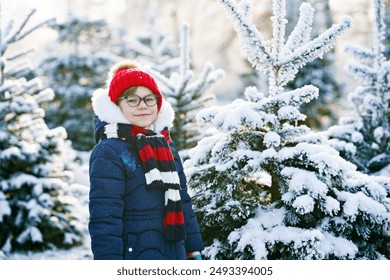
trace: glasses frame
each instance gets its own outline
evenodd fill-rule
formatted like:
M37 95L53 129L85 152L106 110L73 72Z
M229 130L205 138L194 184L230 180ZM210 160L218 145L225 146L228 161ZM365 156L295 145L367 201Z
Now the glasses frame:
M149 94L142 98L139 96L135 94L128 95L118 98L121 100L125 100L128 106L134 108L140 105L141 101L143 101L144 102L146 106L151 107L155 106L158 102L159 96L156 95L152 93L153 94ZM134 97L135 95L138 99L138 103L135 105L130 105L127 98L130 97ZM155 98L155 103L151 105L147 104L146 99L151 96L154 96Z

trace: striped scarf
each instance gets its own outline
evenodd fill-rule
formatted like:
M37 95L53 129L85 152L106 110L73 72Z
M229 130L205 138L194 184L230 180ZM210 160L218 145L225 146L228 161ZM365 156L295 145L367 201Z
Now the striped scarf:
M130 143L134 143L138 151L141 163L144 170L147 187L160 189L165 192L165 213L163 222L166 239L170 241L179 241L185 239L184 214L183 215L182 204L180 194L180 180L176 168L173 155L169 146L171 140L169 134L169 130L166 128L158 134L151 130L146 130L137 126L126 124L107 124L101 132L101 138L121 138Z

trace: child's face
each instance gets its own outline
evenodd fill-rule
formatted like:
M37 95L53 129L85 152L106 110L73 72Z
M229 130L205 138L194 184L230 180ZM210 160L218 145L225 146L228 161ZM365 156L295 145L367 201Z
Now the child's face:
M120 99L118 105L121 111L127 120L132 124L140 127L146 129L148 129L152 123L156 120L158 112L157 107L157 101L155 105L151 106L146 105L145 100L141 100L141 101L137 106L133 107L129 106L129 105L125 99ZM143 98L154 93L151 90L145 87L140 86L135 90L134 94L141 98ZM130 98L133 95L129 95ZM148 102L152 100L146 101Z

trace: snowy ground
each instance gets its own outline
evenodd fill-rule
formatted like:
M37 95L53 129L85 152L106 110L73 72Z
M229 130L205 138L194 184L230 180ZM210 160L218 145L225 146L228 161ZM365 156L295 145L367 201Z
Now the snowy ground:
M92 256L89 245L89 241L86 237L85 245L80 247L76 247L68 250L50 250L42 252L34 253L16 253L9 256L0 256L0 259L15 260L91 260Z

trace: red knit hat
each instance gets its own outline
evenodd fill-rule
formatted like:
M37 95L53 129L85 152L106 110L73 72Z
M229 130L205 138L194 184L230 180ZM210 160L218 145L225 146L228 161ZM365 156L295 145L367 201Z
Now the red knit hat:
M109 90L108 94L112 102L115 103L121 94L126 90L134 86L142 86L150 89L153 93L159 97L157 103L158 112L160 110L162 103L162 95L158 88L157 84L152 76L138 68L122 68L117 70L112 78L109 86Z

